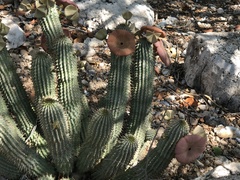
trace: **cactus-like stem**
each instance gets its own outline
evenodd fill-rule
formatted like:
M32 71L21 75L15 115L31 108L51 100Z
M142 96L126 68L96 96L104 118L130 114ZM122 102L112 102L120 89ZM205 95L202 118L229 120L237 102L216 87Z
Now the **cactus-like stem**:
M53 7L47 7L48 11L47 15L45 17L39 18L40 24L43 30L43 34L46 36L48 51L53 57L57 59L57 68L64 68L59 70L60 73L58 77L59 83L60 84L68 84L64 91L60 85L60 98L61 102L67 98L72 104L75 104L74 109L71 105L67 107L72 109L70 113L70 119L77 122L72 122L73 126L73 134L77 128L80 133L80 138L78 137L79 141L82 142L84 138L85 134L83 128L86 127L88 117L89 109L86 97L77 89L76 83L77 75L78 75L77 70L77 60L73 53L72 44L70 40L63 36L65 36L59 19L59 15L55 3ZM71 102L71 98L69 99L66 95L63 99L64 92L70 90L67 88L74 89L68 93L69 96L74 90L75 101ZM79 120L81 115L83 115L83 122L81 127ZM74 79L66 83L66 82L70 76ZM69 70L65 73L62 73L61 70ZM69 104L68 100L63 107L66 108L66 104ZM69 63L69 66L65 66L65 65ZM75 114L73 112L80 112ZM76 136L79 136L78 133ZM55 46L52 45L55 44ZM77 101L77 106L76 104Z
M106 146L111 136L114 122L114 119L110 111L104 108L100 108L97 112L96 111L90 122L88 126L88 129L86 134L86 138L81 148L79 153L77 166L80 174L81 173L91 170L103 157L106 149Z
M21 174L23 174L18 170L19 169L7 160L9 159L7 159L2 155L0 153L0 176L2 176L9 179L20 179Z
M32 75L33 83L35 91L35 95L36 103L39 103L43 97L50 96L54 98L56 98L57 97L56 92L56 88L54 82L54 75L52 71L53 67L53 65L52 58L46 53L42 51L38 51L33 57L32 62Z
M0 112L1 116L0 117L0 154L4 155L7 159L21 171L26 173L30 175L30 176L34 176L38 177L40 175L48 174L53 174L54 172L53 168L39 155L32 149L29 148L25 143L22 135L17 126L12 118L8 115L7 108L2 97L0 95L0 105L1 107Z
M48 144L48 146L52 155L54 164L55 164L58 171L59 172L64 174L68 174L71 172L72 168L72 159L73 161L72 152L72 142L69 133L69 122L62 106L57 100L50 97L47 97L42 100L38 109L39 116L40 122L42 128Z
M151 104L153 96L153 89L154 69L154 65L155 61L153 55L153 45L146 40L145 38L141 38L138 43L136 49L134 56L132 72L132 82L131 87L132 87L130 111L130 117L128 123L128 131L133 134L138 140L138 146L139 144L138 151L139 151L145 139L146 130L150 127L151 108ZM138 152L135 156L137 157Z
M3 48L0 52L0 88L4 98L9 108L16 118L18 126L25 135L28 135L36 123L36 116L29 102L30 102L28 97L24 89L21 81L19 77L16 72L16 69L12 60L6 48Z
M84 103L80 100L84 99L84 95L83 94L80 90L77 77L78 75L77 63L77 59L74 55L72 44L71 40L67 37L63 37L57 40L54 46L54 53L56 56L56 63L58 83L59 99L60 101L63 105L70 118L71 133L71 137L72 135L74 142L75 140L78 145L80 141L79 135L80 136L81 121L81 117L84 108L82 106Z
M36 121L37 119L36 115L33 110L28 97L24 89L21 81L19 77L16 72L14 65L14 63L11 58L5 47L0 52L0 90L7 105L11 112L14 116L18 127L24 135L25 137L29 139L31 144L38 148L39 152L42 156L46 157L48 153L45 147L46 142L37 131L33 131L33 130L37 123Z
M96 166L96 170L93 174L94 179L103 180L112 178L118 174L124 171L129 163L133 157L137 149L137 140L134 136L130 134L126 134L126 135L122 137L112 149L110 153L106 155L106 157Z
M54 5L53 7L48 7L47 10L47 14L45 17L39 18L39 22L42 28L44 36L46 37L47 43L47 48L48 46L49 50L50 53L53 48L53 46L52 46L54 42L55 41L62 36L64 36L64 34L59 17L59 14L55 4Z
M149 127L150 122L148 116L151 111L151 104L153 96L153 89L154 69L154 65L155 61L153 55L153 48L152 44L148 42L145 38L139 40L136 49L133 62L132 83L132 93L130 110L129 131L133 134L140 138L143 143L144 142L146 129Z
M150 125L151 113L151 105L153 93L154 63L153 46L141 35L142 31L138 31L136 35L141 38L136 39L129 29L134 29L132 24L127 20L132 16L130 12L124 13L123 16L126 22L117 26L115 30L107 37L107 43L111 51L111 67L108 80L107 93L104 100L104 105L89 118L90 112L87 99L81 91L81 84L78 77L77 58L74 53L72 41L64 35L55 0L36 0L36 6L35 16L42 28L47 47L43 49L49 53L39 51L33 56L32 69L32 78L35 90L35 104L31 103L7 51L3 37L9 29L0 23L0 158L0 174L8 178L16 179L23 174L35 179L69 179L77 170L82 179L121 179L148 179L157 178L168 165L174 156L175 146L179 139L189 132L189 128L185 120L173 120L165 131L156 148L149 150L147 156L138 157L145 144L146 137L151 139L153 135L145 134ZM78 9L74 5L69 5L65 14L72 15L78 13ZM128 108L130 112L128 118L124 117ZM101 38L106 38L107 30ZM38 129L37 122L41 125ZM134 45L137 40L137 46Z
M109 144L109 148L111 149L113 147L117 140L122 130L123 124L124 115L126 108L127 103L129 99L130 91L130 70L132 57L131 55L125 56L117 56L112 53L111 56L111 67L109 75L109 79L108 83L107 92L105 103L105 107L111 111L115 119L114 125L113 134L111 141Z
M142 179L157 178L161 175L162 171L166 168L174 156L174 152L176 144L179 140L182 137L189 133L189 127L186 121L184 120L172 120L161 138L158 142L157 147L154 149L149 151L146 157L135 166L117 177L116 179Z

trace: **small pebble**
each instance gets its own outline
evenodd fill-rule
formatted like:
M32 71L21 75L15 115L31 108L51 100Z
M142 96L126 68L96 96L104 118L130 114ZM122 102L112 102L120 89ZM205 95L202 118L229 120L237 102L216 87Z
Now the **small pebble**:
M216 11L216 7L214 6L212 6L210 7L212 11Z
M214 164L217 165L221 165L229 160L224 156L216 156L214 160Z
M101 67L104 67L106 65L104 64L106 63L103 62L99 63L100 68Z
M205 116L204 119L204 123L210 126L214 127L218 125L219 124L216 117L210 116Z
M221 8L218 8L217 11L218 14L223 14L224 12L225 11Z
M220 142L220 144L225 145L227 145L229 143L223 139L221 139Z
M162 69L162 74L165 76L169 76L171 72L169 69Z
M179 111L178 113L177 113L180 119L185 119L185 114Z
M232 145L236 146L234 145L238 145L237 144L236 140L232 139L229 139L229 141Z
M239 147L235 147L232 151L231 153L232 153L234 157L239 158L240 158L240 148Z
M228 176L230 175L230 171L225 168L224 167L220 165L221 166L217 166L213 171L211 175L213 178L219 178L223 177Z
M199 119L197 118L192 118L191 116L190 121L191 125L195 125L194 126L198 124Z
M208 109L208 105L202 104L201 104L197 107L201 110L203 110L203 111Z
M94 69L90 69L89 72L89 74L94 75L96 74L96 71Z
M236 136L236 132L240 131L236 128L232 126L228 126L224 127L223 125L220 125L218 126L215 128L214 127L214 131L219 137L224 138L232 138Z
M84 85L88 85L89 84L87 80L84 79L80 82Z
M175 101L176 100L176 96L174 95L170 95L165 98L167 101Z

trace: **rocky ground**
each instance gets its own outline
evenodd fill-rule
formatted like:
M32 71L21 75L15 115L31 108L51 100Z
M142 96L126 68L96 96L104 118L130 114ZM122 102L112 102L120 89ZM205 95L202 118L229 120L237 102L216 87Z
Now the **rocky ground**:
M235 172L226 171L225 164L232 162L238 163L239 170L240 147L239 140L234 138L230 139L220 137L214 132L215 127L220 124L233 126L239 128L240 124L240 113L230 113L222 107L216 104L205 95L195 93L195 91L186 86L184 79L184 70L182 66L189 40L193 37L195 33L220 32L224 31L229 32L239 31L240 17L240 1L228 1L212 0L193 1L189 0L183 1L158 1L150 0L149 2L154 9L156 16L156 24L166 31L168 36L167 40L171 44L170 51L173 63L171 67L167 69L171 72L165 76L166 69L162 68L160 72L157 76L159 80L156 91L157 107L161 106L161 108L166 109L176 108L178 112L183 113L193 127L200 124L205 130L208 136L208 144L205 151L196 162L183 166L173 160L168 169L165 171L163 179L206 179L219 178L225 176L229 179L239 179L239 176L229 176ZM218 148L222 150L220 154L216 152ZM160 118L155 116L156 123ZM160 109L156 109L157 115ZM186 102L192 105L185 105ZM167 101L167 103L157 103ZM160 119L160 124L164 122ZM162 95L164 92L166 96Z
M167 45L166 49L171 57L172 63L170 67L165 67L157 55L155 68L156 76L154 80L155 88L153 102L153 128L159 128L159 134L163 131L167 124L170 117L175 116L187 119L192 129L198 125L203 127L208 137L208 141L205 152L194 162L183 166L174 159L164 173L159 179L211 179L216 178L239 179L240 169L240 139L234 138L225 138L216 134L216 127L221 124L224 126L231 126L240 129L240 113L229 113L228 110L215 103L211 97L203 94L199 94L193 89L187 86L184 80L184 71L183 64L189 40L193 37L195 33L217 31L215 32L225 31L227 32L240 30L240 0L185 0L181 1L165 0L148 0L155 13L155 23L167 33ZM21 46L10 50L12 56L15 60L17 65L17 70L30 96L34 97L30 75L31 63L31 58L30 51L34 48L40 46L41 31L39 26L33 18L27 18L25 14L20 14L16 11L15 6L9 5L2 5L0 14L2 18L9 15L13 16L23 30L26 37L25 43ZM109 57L110 53L105 43L94 49L96 53L89 57L81 57L79 63L84 91L88 98L92 108L96 109L99 99L106 93L107 77L110 66L109 63ZM62 18L63 25L70 31L74 42L81 42L91 34L83 26L78 30L74 29L69 22Z

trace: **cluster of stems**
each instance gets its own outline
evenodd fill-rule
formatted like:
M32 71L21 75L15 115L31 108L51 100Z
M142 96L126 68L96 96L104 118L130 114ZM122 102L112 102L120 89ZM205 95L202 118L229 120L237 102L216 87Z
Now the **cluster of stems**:
M42 28L43 33L46 38L47 52L40 50L33 55L31 73L35 94L35 102L30 101L28 96L16 71L13 60L4 46L0 51L0 175L10 179L19 179L23 174L33 178L46 179L54 179L54 177L71 178L74 173L78 174L81 179L87 178L98 179L140 179L157 178L168 165L174 156L174 148L179 139L188 133L189 128L185 120L172 120L158 143L156 148L150 151L140 162L139 157L146 142L146 132L150 129L151 119L151 106L153 94L154 64L153 44L149 42L143 35L136 42L135 51L129 55L119 56L111 52L111 68L109 74L106 96L103 101L103 105L97 110L92 112L89 107L87 100L82 90L78 75L77 59L70 39L64 35L60 21L56 4L53 0L39 1L36 7L37 19ZM131 32L127 23L115 28ZM129 105L129 117L124 116Z

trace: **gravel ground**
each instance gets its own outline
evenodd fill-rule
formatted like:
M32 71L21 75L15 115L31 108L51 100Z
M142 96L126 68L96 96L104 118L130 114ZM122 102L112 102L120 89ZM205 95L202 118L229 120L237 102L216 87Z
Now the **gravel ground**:
M176 108L178 112L183 113L193 127L200 125L204 128L208 138L208 143L205 151L196 162L183 166L174 160L172 162L164 174L163 179L194 179L198 177L198 179L213 179L213 177L211 176L218 177L222 176L220 171L215 174L219 175L213 175L214 170L219 166L225 163L223 159L230 162L239 162L240 154L240 145L238 140L234 139L221 138L214 133L214 128L220 124L233 126L239 128L240 124L240 113L229 113L223 108L212 101L209 104L209 100L204 94L196 94L194 90L186 86L184 79L184 70L182 67L188 43L195 33L210 32L230 32L239 31L240 19L240 0L232 1L211 0L193 1L189 0L177 1L166 1L162 0L158 1L150 0L148 1L154 9L156 16L156 24L166 31L167 35L167 40L170 45L170 54L172 57L173 65L169 68L171 72L169 76L164 75L164 67L157 77L162 80L157 87L166 88L166 96L161 98L169 100L170 98L170 106ZM194 97L194 100L197 101L197 105L187 106L181 106L181 102L187 101L187 97ZM223 174L228 177L220 179L239 179L240 176L229 174ZM220 154L216 153L216 148L218 147L222 150ZM171 20L169 24L164 24L167 20ZM182 99L181 98L183 94L187 95ZM162 107L162 110L170 107ZM155 120L158 121L158 117L155 116ZM176 100L179 104L175 106ZM160 118L160 124L163 123ZM157 88L157 95L159 91Z
M183 117L187 119L192 129L198 125L203 127L208 137L208 141L205 152L194 162L183 166L174 159L164 173L159 179L213 179L213 173L216 167L223 166L232 162L240 163L240 141L236 138L223 138L218 136L214 130L218 125L231 126L240 129L240 113L229 113L226 109L215 103L209 96L202 94L198 94L192 89L185 85L183 64L187 46L189 41L195 33L217 31L215 32L225 31L227 32L239 30L240 24L240 0L208 0L196 1L188 0L178 1L150 0L148 1L155 11L156 16L155 23L159 26L167 33L166 46L172 61L172 65L166 68L157 55L155 68L156 76L154 80L155 88L153 102L153 128L159 128L160 134L164 129L168 122L168 117L165 112L173 112L176 117ZM110 66L109 61L110 57L110 53L105 44L95 48L96 54L90 57L81 57L80 61L82 82L84 86L84 91L87 96L92 109L96 109L98 101L106 93L107 77ZM31 64L31 58L30 51L35 47L39 46L39 42L41 35L41 31L36 21L23 15L17 18L20 26L24 31L27 38L25 44L10 51L17 65L17 72L20 76L32 100L34 96L30 74ZM68 21L62 19L63 25L71 31L71 36L75 42L82 42L86 37L91 36L83 26L79 32L70 26ZM1 16L11 15L17 17L13 6L9 5L5 6L1 6ZM240 177L229 170L225 168L229 173L225 174L226 178L219 179L240 179ZM236 173L240 174L240 168Z

